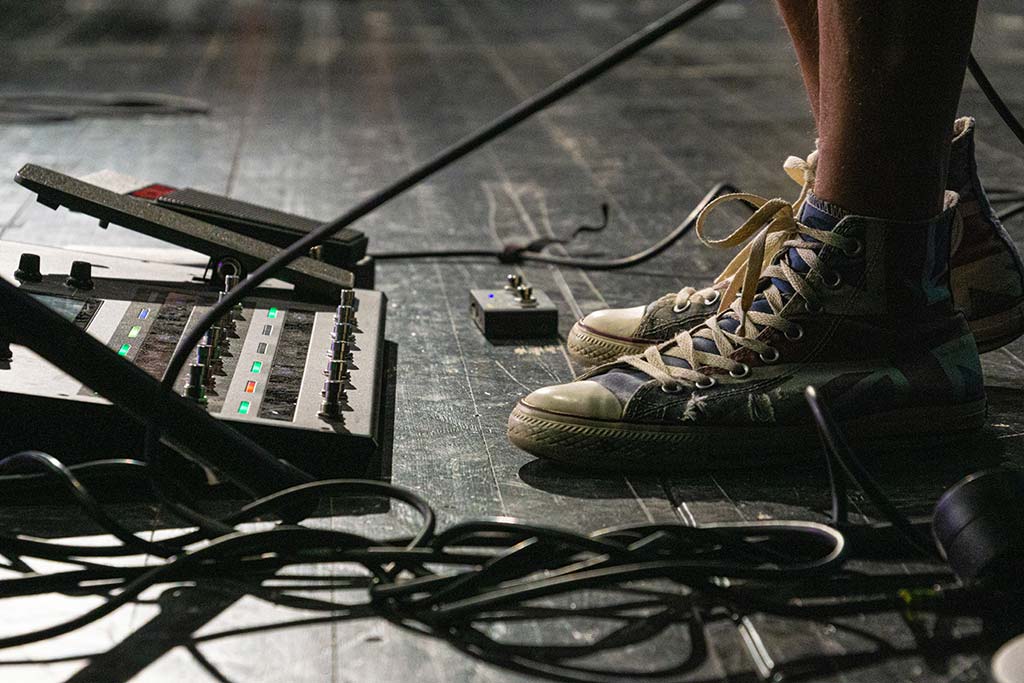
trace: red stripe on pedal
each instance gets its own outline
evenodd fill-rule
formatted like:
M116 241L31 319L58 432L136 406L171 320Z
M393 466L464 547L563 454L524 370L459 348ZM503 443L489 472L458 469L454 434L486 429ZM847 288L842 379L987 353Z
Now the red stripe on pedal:
M176 188L158 184L152 184L129 193L131 196L153 200L176 191Z

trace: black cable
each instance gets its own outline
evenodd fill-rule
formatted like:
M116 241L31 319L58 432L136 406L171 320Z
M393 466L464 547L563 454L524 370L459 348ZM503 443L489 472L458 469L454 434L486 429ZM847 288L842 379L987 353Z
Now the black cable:
M107 93L73 94L54 92L26 93L0 95L0 121L29 122L48 122L67 121L82 117L122 117L152 115L206 114L211 109L207 103L197 99L161 93L137 92L113 92Z
M994 87L972 53L970 53L968 61L968 69L977 84L1007 126L1020 142L1024 145L1024 127L1011 111Z
M98 525L111 533L127 547L138 552L147 553L162 557L172 556L175 551L162 544L142 540L108 516L99 504L88 492L72 471L51 455L36 451L23 451L0 460L0 471L9 468L16 468L26 464L41 465L59 480L73 496L80 508Z
M424 258L449 258L482 257L495 258L503 263L519 263L530 262L580 268L586 270L602 271L622 269L636 266L659 255L691 231L700 213L712 201L721 195L738 191L732 184L718 183L710 189L679 225L652 245L631 255L613 259L596 259L546 254L530 245L519 247L511 245L501 250L468 249L462 250L416 250L376 253L371 254L376 260L404 260ZM562 240L552 242L547 240L544 246L554 243L565 244Z
M913 525L895 506L878 485L852 451L838 427L829 409L818 396L815 387L809 385L805 390L805 396L830 460L834 459L872 502L905 538L915 548L924 556L943 561L930 539ZM838 487L833 483L833 491L839 491Z

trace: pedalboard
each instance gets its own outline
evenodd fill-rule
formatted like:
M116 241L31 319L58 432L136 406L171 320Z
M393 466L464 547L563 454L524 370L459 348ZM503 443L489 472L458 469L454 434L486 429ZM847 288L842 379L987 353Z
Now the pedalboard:
M298 298L291 290L266 287L257 290L208 331L175 383L175 390L215 417L301 469L320 477L380 477L379 447L388 427L382 423L383 352L386 299L379 291L343 288L333 303ZM39 255L22 252L16 270L3 275L125 359L159 379L179 344L204 314L238 281L228 275L222 287L204 283L127 280L96 276L106 268L78 259L65 273L44 273ZM25 449L44 450L70 462L135 457L142 453L143 425L129 420L107 400L25 347L5 343L0 354L0 410L6 426L0 432L0 453L10 453Z
M470 289L470 315L485 337L490 340L527 339L550 338L558 336L558 309L545 292L531 288L519 275L509 274L505 287L498 289Z

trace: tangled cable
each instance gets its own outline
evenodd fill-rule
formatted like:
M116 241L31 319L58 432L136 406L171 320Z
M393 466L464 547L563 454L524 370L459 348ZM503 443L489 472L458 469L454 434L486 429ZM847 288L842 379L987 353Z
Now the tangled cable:
M851 554L843 529L808 521L769 521L691 526L680 523L622 525L584 534L502 518L467 521L438 532L433 508L418 494L380 481L328 480L295 486L247 504L215 522L228 531L216 535L200 529L153 541L141 538L106 514L76 474L93 466L137 476L147 465L126 459L67 468L51 455L28 451L0 461L1 486L13 480L58 481L89 519L120 542L107 545L72 545L20 535L0 535L0 554L9 560L4 568L23 575L0 580L0 599L47 593L106 597L103 603L70 620L35 631L0 637L0 650L62 635L109 615L153 587L191 585L198 590L215 590L220 585L292 608L327 614L294 622L295 626L357 615L382 617L417 632L440 637L478 657L518 669L569 680L607 680L607 674L570 660L652 639L674 625L687 624L696 648L706 621L756 613L815 619L870 612L912 609L920 613L984 615L1012 603L1001 593L978 593L958 584L950 572L941 570L901 576L868 576L844 567ZM412 507L419 519L416 528L407 536L381 539L298 523L268 522L267 515L326 498L350 499L378 496ZM845 448L817 397L810 396L828 451L837 526L851 527L834 496L846 496L840 472L845 470L901 532L920 540L871 481L864 487L865 470ZM491 631L496 624L580 617L612 624L611 630L589 644L544 646L506 642ZM308 596L341 587L364 590L365 600L354 604ZM296 574L294 569L328 564L350 566L354 573ZM35 572L34 560L58 561L77 568L50 573ZM618 598L575 605L587 590ZM915 546L915 556L928 561L931 551ZM239 525L259 521L262 528L244 529Z

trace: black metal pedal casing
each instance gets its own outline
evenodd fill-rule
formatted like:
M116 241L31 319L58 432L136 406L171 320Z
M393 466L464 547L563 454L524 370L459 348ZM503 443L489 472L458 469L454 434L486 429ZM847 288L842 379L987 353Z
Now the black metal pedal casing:
M320 477L380 478L383 471L381 445L390 431L381 407L384 394L384 334L386 299L381 292L354 289L344 367L339 377L345 388L335 413L326 417L320 414L336 331L337 306L298 298L288 289L261 288L245 299L213 348L202 409L299 468ZM39 260L22 258L20 287L136 366L159 379L183 336L218 299L218 292L203 284L88 277L88 288L67 274L37 274ZM145 431L106 399L24 347L15 347L6 359L0 357L0 410L5 428L0 433L0 452L9 453L32 448L58 453L70 463L138 456ZM174 385L177 394L185 392L188 373L183 371Z
M470 314L486 338L493 340L529 338L552 338L558 335L558 313L557 308L546 293L539 290L531 292L530 300L524 300L521 294L511 288L470 289Z

